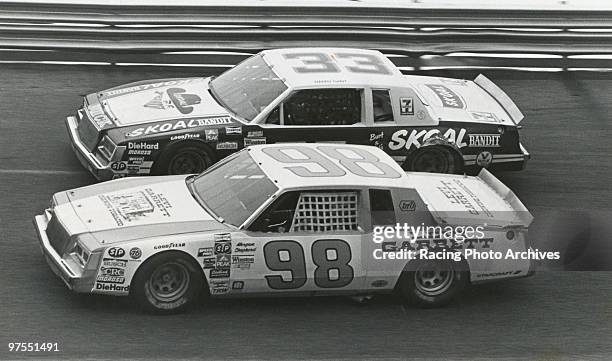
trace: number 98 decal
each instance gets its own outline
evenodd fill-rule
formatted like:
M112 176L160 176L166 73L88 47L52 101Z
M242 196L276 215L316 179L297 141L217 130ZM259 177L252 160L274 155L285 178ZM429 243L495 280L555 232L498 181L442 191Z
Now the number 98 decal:
M311 249L312 259L315 266L314 279L316 286L323 288L338 288L346 286L352 282L354 277L354 270L349 264L352 258L351 250L349 244L343 240L337 239L324 239L313 242ZM268 268L273 271L283 271L292 273L290 279L286 280L280 275L265 275L269 288L280 290L287 289L296 289L305 285L307 280L306 261L303 247L298 242L290 240L270 241L263 248L265 261Z
M313 164L323 171L314 171L302 165L286 167L285 168L302 177L336 177L346 175L346 170L353 174L364 177L387 178L400 178L401 174L395 170L389 165L383 162L375 155L367 150L362 148L346 147L330 145L323 145L315 147L320 153L311 148L300 146L289 146L269 148L265 148L261 151L281 163L292 164ZM343 169L321 154L322 153L339 162Z

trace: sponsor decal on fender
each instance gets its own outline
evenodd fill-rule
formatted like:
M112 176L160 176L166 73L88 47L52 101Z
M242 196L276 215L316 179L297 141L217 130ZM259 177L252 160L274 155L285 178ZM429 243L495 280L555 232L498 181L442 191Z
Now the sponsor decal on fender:
M127 137L135 137L145 135L167 132L182 129L187 129L213 125L226 124L231 124L232 122L231 117L224 117L196 118L194 119L173 121L160 124L156 124L145 127L137 128L126 134Z
M266 138L244 138L244 146L246 147L254 145L257 145L266 144Z
M237 149L238 147L238 143L236 142L220 142L222 143L217 143L216 148L218 150L230 150Z
M161 245L157 245L153 247L155 251L156 250L161 249L178 248L185 247L185 243L176 243L173 242L169 243Z
M103 266L106 267L116 267L125 268L127 265L127 260L116 259L112 259L104 258L103 261Z
M128 292L129 290L129 286L121 286L117 284L112 284L96 283L96 290L112 291L123 292Z
M200 138L200 134L197 134L187 133L185 134L172 136L170 139L171 141L174 140L186 140L196 138Z
M218 141L218 129L206 129L205 132L205 137L206 141Z
M408 150L414 147L419 148L428 139L434 136L440 135L441 133L439 129L422 130L412 130L409 134L407 129L404 129L397 131L391 136L391 140L388 144L389 150L398 150L404 148ZM441 135L450 142L455 144L460 148L467 146L464 140L466 133L466 129L462 128L457 131L457 130L450 128Z
M129 254L130 258L134 259L135 260L139 259L142 255L142 253L141 249L137 247L133 247L132 249L131 247Z
M120 258L124 256L125 254L125 250L119 247L113 247L109 249L108 250L108 255L114 258Z
M416 202L413 200L401 200L399 204L399 209L402 211L415 211L416 207Z
M225 132L227 135L234 134L242 134L242 127L240 126L233 126L229 127L225 127Z
M262 137L264 136L264 132L260 130L258 131L250 131L247 133L247 137L252 138L257 138Z
M159 150L159 143L134 142L128 142L128 155L150 155L153 149L154 150Z
M500 147L499 140L500 142L500 134L469 134L469 147Z

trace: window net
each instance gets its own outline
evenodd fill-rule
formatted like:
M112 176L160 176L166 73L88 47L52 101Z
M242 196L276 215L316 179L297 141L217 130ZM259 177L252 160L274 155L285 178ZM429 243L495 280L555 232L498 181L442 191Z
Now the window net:
M322 192L320 193L302 193L299 198L291 229L292 232L314 232L337 231L349 231L358 229L358 192Z

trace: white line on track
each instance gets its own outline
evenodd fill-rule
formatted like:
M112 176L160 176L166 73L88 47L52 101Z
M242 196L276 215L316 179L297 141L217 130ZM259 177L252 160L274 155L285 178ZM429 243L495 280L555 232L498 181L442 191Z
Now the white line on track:
M75 174L85 174L85 171L69 170L41 170L19 169L0 169L0 174L19 174L34 175L38 174L43 175L52 175L56 174L60 175Z

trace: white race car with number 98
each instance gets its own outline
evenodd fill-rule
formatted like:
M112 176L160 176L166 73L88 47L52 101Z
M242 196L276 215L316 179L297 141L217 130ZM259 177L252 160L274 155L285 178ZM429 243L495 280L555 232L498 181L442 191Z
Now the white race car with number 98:
M194 303L202 293L215 297L262 295L369 295L396 291L408 302L429 307L445 304L464 286L469 283L527 276L533 273L530 259L491 259L497 253L521 254L530 250L526 231L533 218L513 193L484 169L478 177L406 172L383 151L375 147L340 144L287 144L253 146L229 156L202 174L119 179L54 194L50 209L34 218L43 252L52 270L74 291L131 296L146 309L158 312L177 312Z

